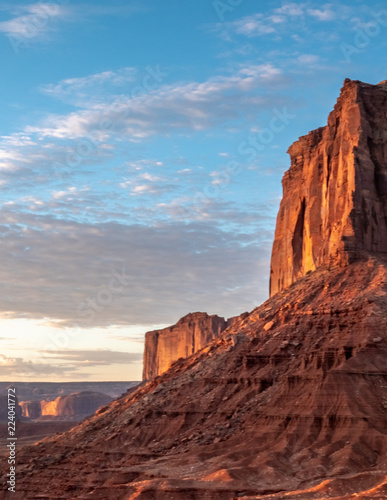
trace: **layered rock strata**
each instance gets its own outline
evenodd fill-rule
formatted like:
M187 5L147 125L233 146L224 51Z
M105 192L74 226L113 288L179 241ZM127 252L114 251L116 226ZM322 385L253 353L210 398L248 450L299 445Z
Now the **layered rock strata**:
M329 116L327 126L316 130L301 138L290 147L291 167L283 177L283 197L278 215L271 263L270 296L286 288L299 278L323 265L344 265L369 253L387 253L387 86L384 81L377 85L370 85L356 81L346 80L334 110Z

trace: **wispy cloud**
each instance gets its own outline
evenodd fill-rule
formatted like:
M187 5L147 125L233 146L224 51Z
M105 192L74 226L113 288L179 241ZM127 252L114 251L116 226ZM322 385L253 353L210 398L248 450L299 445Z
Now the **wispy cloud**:
M288 27L300 29L303 22L314 20L314 21L325 22L339 20L347 20L352 16L353 12L345 6L338 4L326 4L317 8L311 8L310 3L287 3L282 6L264 14L259 12L231 22L223 23L219 23L213 28L224 40L231 40L233 35L242 35L250 38L266 36L281 36Z
M268 34L275 33L275 27L267 23L262 14L256 14L254 15L234 22L233 25L236 33L248 36L256 36Z
M80 138L89 136L92 132L124 134L127 139L139 141L156 133L166 134L176 130L202 130L239 117L252 116L251 105L265 107L275 103L266 96L273 84L283 81L282 71L271 63L259 65L252 65L240 68L233 75L213 77L203 82L193 82L162 86L139 99L126 95L119 96L112 102L95 103L92 107L64 116L50 116L39 126L30 126L26 128L27 135L36 134L41 137L64 138ZM112 123L108 130L101 131L101 121ZM85 82L100 79L100 74L96 77L88 77ZM49 87L59 91L63 90L63 83L56 87ZM113 79L117 79L117 73L111 75Z
M286 3L281 7L274 10L274 14L292 17L298 17L303 15L306 4L305 3L301 4L293 3Z
M0 376L3 377L15 375L28 376L39 374L52 375L60 375L62 376L69 372L71 372L75 369L73 367L47 364L42 362L38 363L31 361L26 361L22 358L14 357L10 357L0 354Z
M35 41L47 39L47 34L55 29L57 21L68 18L69 12L69 7L55 3L50 3L38 2L38 3L21 6L11 7L10 12L14 13L14 17L6 21L0 22L0 31L6 35L15 42L22 42L26 44Z
M333 10L332 9L331 5L327 5L322 9L308 9L308 11L307 11L310 16L315 17L319 20L322 21L331 21L337 18L337 13Z
M39 361L31 360L25 360L24 358L7 356L0 354L0 377L10 377L17 376L34 378L46 375L75 379L89 377L87 370L94 367L110 366L124 364L127 366L138 363L142 361L142 353L134 353L107 349L73 350L67 349L53 350L43 350L37 351L41 358Z
M107 349L79 350L62 349L60 350L55 350L39 351L43 354L47 355L51 359L67 361L73 365L76 369L92 366L105 366L115 364L127 364L141 361L143 356L142 353L134 353L119 351L114 351Z
M113 71L106 71L82 77L65 79L55 84L42 85L40 88L41 92L47 95L76 104L83 104L88 101L95 103L96 100L106 98L106 96L113 95L129 84L135 82L138 75L138 70L133 67L128 67Z
M303 54L297 58L297 62L302 65L311 66L313 66L319 63L320 59L320 56L312 54Z

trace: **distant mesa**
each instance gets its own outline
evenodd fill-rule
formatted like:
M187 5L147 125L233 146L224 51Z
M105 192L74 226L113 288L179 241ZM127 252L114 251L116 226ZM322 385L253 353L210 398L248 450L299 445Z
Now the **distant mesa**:
M79 420L96 412L98 408L111 402L111 397L101 393L88 391L85 391L64 396L60 396L53 400L48 400L38 401L40 400L24 401L20 402L23 417L32 419L54 418L75 420Z
M334 109L329 116L328 125L311 132L294 143L288 151L291 158L291 167L283 177L283 197L278 215L271 263L270 296L286 288L309 271L313 271L322 266L342 266L371 254L387 254L387 131L386 108L386 80L375 86L347 79Z

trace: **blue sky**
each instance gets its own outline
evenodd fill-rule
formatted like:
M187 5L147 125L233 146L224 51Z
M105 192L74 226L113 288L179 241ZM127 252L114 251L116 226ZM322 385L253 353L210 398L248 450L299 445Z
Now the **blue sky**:
M202 311L229 317L254 308L267 298L269 262L277 210L281 196L281 177L289 166L286 150L298 137L326 123L346 77L376 84L386 78L387 11L381 2L345 1L334 3L235 0L74 2L67 0L47 2L3 2L0 8L0 45L2 68L0 79L0 291L2 299L0 307L0 380L134 380L140 378L144 331L174 323L187 312Z

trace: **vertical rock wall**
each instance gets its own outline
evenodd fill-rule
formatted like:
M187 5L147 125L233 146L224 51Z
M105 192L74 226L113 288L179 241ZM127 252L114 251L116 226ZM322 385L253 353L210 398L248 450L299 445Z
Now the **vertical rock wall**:
M346 80L334 110L329 116L327 126L316 130L301 138L290 147L291 167L283 177L283 197L278 215L271 263L270 296L286 288L299 278L323 265L342 265L359 258L366 252L387 252L387 86L384 81L378 85L369 85L356 81Z

